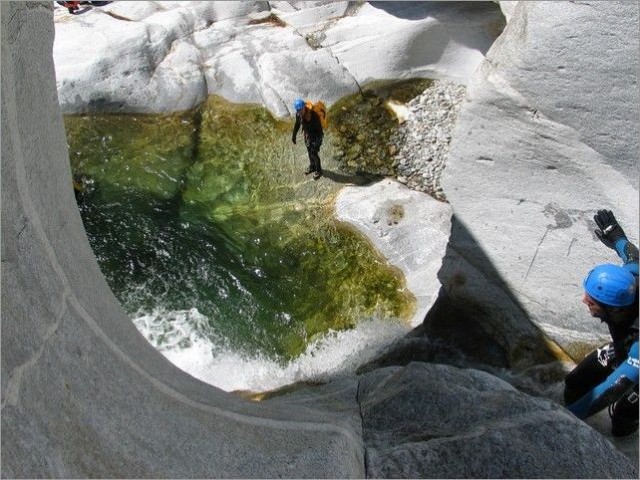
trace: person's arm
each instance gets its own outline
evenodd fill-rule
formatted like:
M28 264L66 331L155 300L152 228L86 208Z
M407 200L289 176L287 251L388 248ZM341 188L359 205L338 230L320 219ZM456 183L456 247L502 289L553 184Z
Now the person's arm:
M622 364L603 382L597 386L577 401L566 408L579 418L584 419L593 415L617 400L632 387L638 384L639 372L638 347L637 340L632 346L626 361Z
M292 137L292 141L295 145L296 143L296 137L301 125L300 115L296 113L296 118L293 130Z
M622 260L625 268L637 277L639 274L638 265L639 259L638 248L629 241L616 219L613 213L609 210L599 210L594 217L594 219L598 227L595 231L598 238L608 247L614 249Z
M639 259L638 248L630 242L625 237L616 241L614 245L616 251L624 263L624 267L637 277L639 274Z

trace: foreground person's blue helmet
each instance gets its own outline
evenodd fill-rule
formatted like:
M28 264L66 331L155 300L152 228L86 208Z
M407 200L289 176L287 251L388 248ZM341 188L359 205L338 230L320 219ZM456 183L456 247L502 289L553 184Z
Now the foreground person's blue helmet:
M595 300L605 305L616 307L621 307L628 306L634 303L636 294L636 279L634 275L624 268L618 265L608 264L601 264L592 269L584 280L583 285L586 293Z
M305 104L304 99L298 98L294 101L294 104L293 104L296 111L296 112L301 111Z

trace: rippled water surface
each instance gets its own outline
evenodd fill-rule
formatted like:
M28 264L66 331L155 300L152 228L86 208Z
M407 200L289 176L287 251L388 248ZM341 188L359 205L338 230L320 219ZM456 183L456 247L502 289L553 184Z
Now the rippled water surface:
M333 220L333 199L341 185L326 177L317 182L303 175L307 162L301 134L297 146L290 144L291 123L275 121L264 109L254 106L229 104L214 96L197 110L174 116L128 115L70 116L65 119L78 201L85 226L97 259L114 293L148 339L161 350L176 358L196 352L198 369L216 368L206 357L223 357L234 365L251 358L270 365L270 376L310 355L310 345L321 345L343 337L370 330L371 321L392 330L410 317L415 303L398 272L390 268L361 235ZM331 142L326 139L321 153L326 171L334 168ZM208 381L221 375L199 372ZM252 387L230 383L229 388Z

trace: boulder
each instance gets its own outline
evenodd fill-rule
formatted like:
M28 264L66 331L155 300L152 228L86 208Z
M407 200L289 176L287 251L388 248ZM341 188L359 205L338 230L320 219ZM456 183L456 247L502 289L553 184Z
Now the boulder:
M590 318L581 302L583 276L597 263L620 262L615 252L603 246L594 235L593 216L599 208L612 208L633 243L638 244L638 101L636 85L638 62L638 4L621 2L602 3L518 2L503 34L494 44L468 86L467 99L460 111L443 180L443 189L453 209L452 230L446 257L439 275L451 303L468 304L481 313L484 328L490 330L508 352L512 364L525 367L538 360L537 352L526 346L538 329L576 359L599 342L609 339L605 326Z
M529 396L494 376L477 370L415 362L403 367L380 368L362 375L342 377L323 385L296 384L261 396L264 404L283 406L293 409L306 407L344 414L362 434L367 478L632 478L637 476L633 464L601 435L554 402Z
M346 17L324 32L325 39L321 45L327 48L360 84L379 79L418 77L450 79L458 83L466 83L482 60L484 55L504 26L504 17L496 6L481 2L366 2L355 14ZM465 28L459 28L462 22Z
M407 367L390 367L373 371L361 377L358 390L368 478L633 478L638 474L629 460L598 433L552 401L527 396L494 376L475 370L411 362Z

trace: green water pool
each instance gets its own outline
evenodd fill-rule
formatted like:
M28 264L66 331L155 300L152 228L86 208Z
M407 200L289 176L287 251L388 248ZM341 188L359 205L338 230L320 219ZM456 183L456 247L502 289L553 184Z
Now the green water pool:
M330 330L350 329L364 319L374 316L408 322L416 306L400 272L388 265L361 234L334 219L333 202L346 177L339 174L339 131L328 131L321 153L326 176L316 181L303 174L308 162L301 135L297 147L290 142L292 122L275 120L262 106L231 104L214 95L195 110L173 115L89 115L65 117L72 168L79 207L91 244L108 283L129 314L135 316L158 309L166 311L196 309L207 319L195 326L204 337L224 338L228 347L240 352L251 352L286 361L301 354L308 343Z

